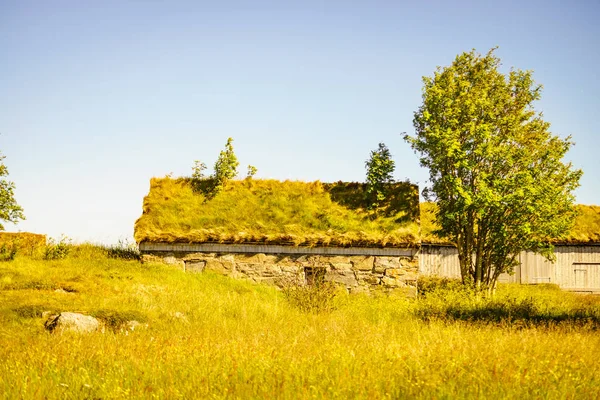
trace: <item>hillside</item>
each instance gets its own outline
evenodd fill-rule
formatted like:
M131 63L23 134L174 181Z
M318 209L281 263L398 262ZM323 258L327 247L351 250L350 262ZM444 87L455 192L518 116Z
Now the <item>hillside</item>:
M600 206L592 205L576 205L578 215L571 231L562 238L558 238L553 241L556 243L585 243L600 242ZM435 203L428 202L420 203L421 223L421 239L423 243L442 244L451 244L448 240L439 237L433 233L438 227L435 221L435 213L437 208Z
M375 212L367 210L365 198L365 185L358 183L334 183L264 180L230 181L224 190L213 198L207 198L201 189L194 187L191 180L185 178L173 179L167 178L152 178L149 193L144 200L142 216L135 222L135 236L136 242L201 243L260 243L311 246L392 246L418 243L418 187L409 183L399 183L391 185L389 199Z

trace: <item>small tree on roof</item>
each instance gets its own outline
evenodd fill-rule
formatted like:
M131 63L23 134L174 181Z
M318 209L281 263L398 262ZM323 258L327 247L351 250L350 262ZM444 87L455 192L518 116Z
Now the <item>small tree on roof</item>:
M214 165L214 171L212 175L208 177L204 176L204 172L207 168L205 163L196 160L193 168L192 179L196 187L203 191L208 198L212 198L222 191L228 181L236 177L239 164L232 145L233 140L230 136L227 141L225 149L221 151L217 160ZM201 181L205 181L210 180L209 185L200 185Z
M386 194L385 185L394 182L393 175L395 164L391 157L390 151L384 143L379 143L377 150L371 151L369 160L364 163L367 170L367 174L366 178L367 182L367 199L369 202L369 208L377 208L381 202L385 199Z

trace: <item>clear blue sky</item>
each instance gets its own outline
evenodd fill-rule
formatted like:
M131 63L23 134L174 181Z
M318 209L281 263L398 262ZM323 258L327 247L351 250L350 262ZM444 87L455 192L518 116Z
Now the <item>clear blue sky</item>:
M229 136L234 137L234 147L243 168L249 163L258 167L257 178L364 181L364 161L381 140L388 145L396 162L396 178L425 184L428 172L419 167L417 157L401 138L402 131L413 132L412 117L420 102L422 75L431 75L437 65L449 65L457 54L474 48L483 53L496 45L504 68L534 69L534 78L546 88L538 105L558 136L572 135L577 144L568 157L585 172L576 196L579 203L600 204L600 153L598 125L600 106L600 3L596 1L315 1L44 1L0 1L0 148L16 188L16 197L28 219L16 225L7 224L6 229L38 232L58 236L63 233L78 241L113 242L121 238L130 238L152 176L189 175L194 160L201 159L211 167Z

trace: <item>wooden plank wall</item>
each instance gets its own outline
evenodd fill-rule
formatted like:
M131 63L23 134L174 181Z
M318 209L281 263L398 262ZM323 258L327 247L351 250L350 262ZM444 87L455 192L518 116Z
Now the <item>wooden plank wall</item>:
M561 288L576 290L587 290L600 291L600 246L555 246L556 259L554 263L546 260L543 256L530 252L522 252L519 256L520 265L516 267L514 275L503 274L499 277L499 281L505 283L522 283L527 284L550 283L558 284ZM420 273L427 275L435 275L454 278L460 278L460 269L457 249L453 247L424 245L419 256L420 264Z

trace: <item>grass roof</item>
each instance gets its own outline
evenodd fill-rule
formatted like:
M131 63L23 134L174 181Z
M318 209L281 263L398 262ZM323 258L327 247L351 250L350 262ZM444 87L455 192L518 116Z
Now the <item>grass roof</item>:
M554 240L555 244L562 243L580 244L591 243L600 243L600 206L592 205L576 205L578 214L573 227L564 237ZM453 243L444 238L441 238L433 233L439 227L435 221L435 213L437 209L437 204L430 202L425 202L420 204L421 220L421 239L423 243L440 244L448 245Z
M187 178L166 178L151 179L149 194L145 197L142 216L136 221L134 234L136 242L197 243L249 243L284 244L302 246L361 246L388 247L400 245L415 244L419 242L418 207L418 186L406 182L390 185L388 199L374 212L366 208L366 185L358 183L334 183L264 180L249 179L229 182L223 191L209 199Z

